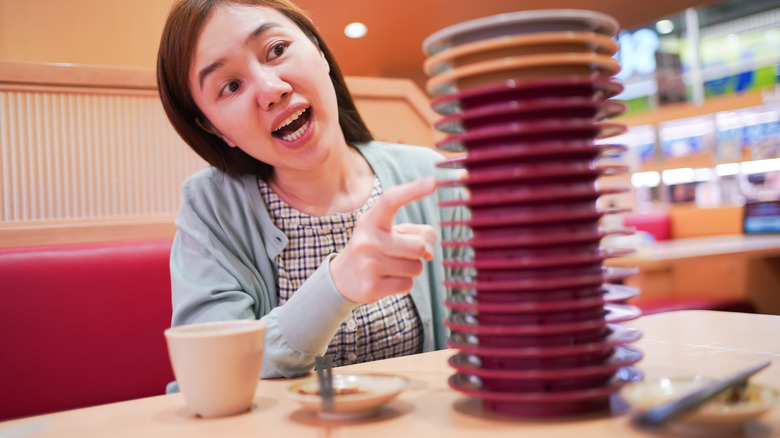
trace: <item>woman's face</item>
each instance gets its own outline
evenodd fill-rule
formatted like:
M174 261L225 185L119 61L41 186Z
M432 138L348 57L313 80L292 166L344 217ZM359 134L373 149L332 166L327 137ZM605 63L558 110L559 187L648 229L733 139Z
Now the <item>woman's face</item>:
M195 102L208 120L201 122L205 128L220 136L232 147L238 147L250 155L274 167L277 172L282 170L309 171L323 164L333 145L345 142L339 126L336 95L329 77L329 66L321 51L288 17L271 8L236 5L217 8L204 28L197 42L188 81Z

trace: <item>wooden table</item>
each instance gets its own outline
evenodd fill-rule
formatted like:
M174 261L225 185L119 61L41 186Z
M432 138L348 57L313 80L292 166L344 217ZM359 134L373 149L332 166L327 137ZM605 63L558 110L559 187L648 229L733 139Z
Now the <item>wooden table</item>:
M631 256L607 260L607 264L639 267L639 273L626 279L626 283L641 288L640 299L672 298L676 297L737 299L751 301L761 313L780 314L780 235L748 235L729 235L668 240L637 248L637 253Z
M298 404L282 395L284 388L291 384L290 380L260 381L254 406L250 412L226 418L206 420L194 417L189 413L180 394L166 395L10 421L0 424L0 437L93 437L212 437L216 436L245 437L279 436L291 438L310 437L359 437L363 438L460 437L606 437L658 436L635 429L629 422L628 408L618 396L613 397L611 411L573 417L543 420L508 418L480 411L479 402L449 388L446 380L454 371L445 363L453 350L435 352L344 367L338 372L386 372L404 375L412 380L411 386L383 409L378 417L352 423L335 423L322 420L312 413L301 410ZM752 380L777 387L780 382L780 316L704 311L681 311L643 317L630 323L642 329L644 337L633 345L644 352L645 358L637 365L649 377L672 373L699 374L719 376L762 360L773 359L775 363ZM749 423L744 430L744 437L780 437L780 407L776 407L758 421Z

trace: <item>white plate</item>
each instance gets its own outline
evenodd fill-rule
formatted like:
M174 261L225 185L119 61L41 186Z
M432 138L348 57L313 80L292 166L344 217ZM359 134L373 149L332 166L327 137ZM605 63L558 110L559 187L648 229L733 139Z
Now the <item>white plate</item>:
M611 16L594 11L573 9L551 9L547 10L530 10L513 12L484 17L456 24L440 30L426 38L423 43L423 51L428 57L450 47L499 36L558 31L589 31L611 36L617 33L619 26L618 22Z
M729 402L726 398L730 395L728 391L688 415L679 419L678 423L687 425L711 427L739 426L746 422L757 418L772 408L778 402L778 390L773 388L753 383L749 384L741 398L735 402ZM629 384L621 389L620 394L636 411L645 411L655 405L681 397L685 394L696 389L710 380L701 376L693 377L664 377Z
M377 414L381 406L393 399L410 383L407 379L400 376L385 374L333 374L334 399L334 412L322 412L322 399L319 393L319 385L316 378L305 380L289 386L285 391L285 395L299 402L304 409L315 411L323 418L338 420L351 420L365 418Z

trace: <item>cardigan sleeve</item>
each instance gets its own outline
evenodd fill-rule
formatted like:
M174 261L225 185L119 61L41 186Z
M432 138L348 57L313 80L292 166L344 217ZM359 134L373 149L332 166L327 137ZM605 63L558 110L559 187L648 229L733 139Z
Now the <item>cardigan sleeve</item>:
M277 307L275 285L268 255L260 233L252 231L251 221L245 218L253 216L243 211L248 203L244 200L233 200L228 186L214 184L205 178L197 178L184 185L181 207L176 220L177 232L172 249L170 261L172 288L172 326L219 320L261 318L267 323L263 367L260 376L264 378L299 376L311 370L314 364L314 357L323 353L339 325L357 305L343 298L335 288L329 272L330 257L326 258L321 265L284 306Z

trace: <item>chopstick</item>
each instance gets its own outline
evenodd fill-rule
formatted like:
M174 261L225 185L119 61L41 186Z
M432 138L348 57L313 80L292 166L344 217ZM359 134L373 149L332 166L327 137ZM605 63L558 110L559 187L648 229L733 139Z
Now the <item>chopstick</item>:
M657 406L651 409L634 417L633 422L640 426L653 428L661 426L668 421L681 416L689 412L732 387L746 383L749 377L769 366L772 361L765 361L742 370L708 384L701 388L681 398Z
M332 369L332 355L326 355L323 357L319 356L315 357L315 363L317 371L317 375L320 388L320 394L322 398L322 412L332 412L334 409L334 395Z

